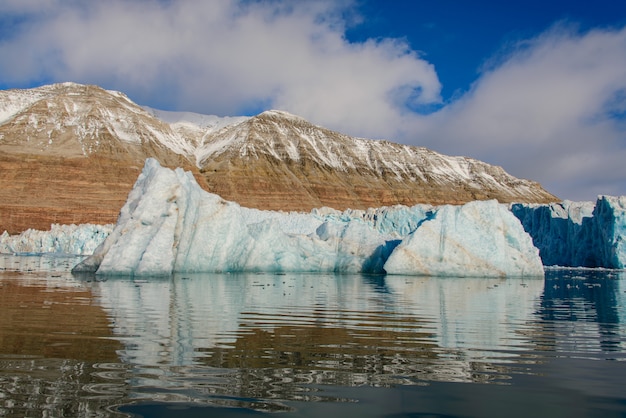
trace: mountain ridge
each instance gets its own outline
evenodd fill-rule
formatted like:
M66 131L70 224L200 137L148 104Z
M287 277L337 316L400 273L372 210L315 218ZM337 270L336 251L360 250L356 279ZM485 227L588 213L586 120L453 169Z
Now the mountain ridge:
M49 223L112 223L124 202L146 158L153 157L169 168L179 166L191 171L204 189L245 206L262 209L307 211L322 206L359 209L395 205L461 203L473 200L497 199L502 202L546 203L559 200L535 182L515 178L499 167L466 157L450 157L425 148L398 144L388 141L356 138L312 124L300 117L281 110L270 110L251 117L221 117L183 112L168 112L139 106L122 93L88 85L61 83L32 89L0 91L0 181L6 190L0 193L0 229L15 233L27 228L49 229ZM69 211L75 215L69 217L61 214ZM73 172L69 179L64 171Z
M495 198L503 202L531 201L538 202L558 200L541 188L538 183L515 178L498 167L471 158L446 156L426 148L398 144L388 141L356 138L314 125L302 118L279 111L267 111L214 133L208 141L200 145L197 154L197 164L211 187L225 199L236 201L245 206L254 206L260 198L265 209L301 210L304 201L308 207L330 206L337 209L374 207L401 204L429 203L434 204L458 203ZM273 198L277 183L284 184L284 189L299 197L286 202L278 202ZM256 195L254 199L238 191L254 189ZM271 185L258 179L272 178Z

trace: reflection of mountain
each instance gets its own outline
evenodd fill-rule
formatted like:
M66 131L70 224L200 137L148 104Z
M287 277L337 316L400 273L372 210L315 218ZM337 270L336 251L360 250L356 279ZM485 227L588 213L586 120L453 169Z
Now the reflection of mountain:
M211 389L225 395L235 393L242 397L296 399L302 384L330 384L348 386L365 384L380 385L426 381L484 381L501 378L506 369L492 364L493 356L484 353L497 347L506 347L512 350L524 343L515 330L530 320L542 288L542 281L461 279L377 278L353 276L233 274L229 275L193 276L151 281L110 280L94 285L103 306L111 313L115 333L126 343L121 358L143 371L136 382L150 386L149 373L170 376L174 382L194 378L199 371L221 382ZM192 387L201 398L201 387Z
M92 302L92 296L87 288L67 280L33 276L30 280L15 274L3 273L0 278L0 416L110 416L105 407L124 398L126 391L126 385L123 377L124 367L119 361L116 352L122 348L122 344L111 336L109 321L103 310Z

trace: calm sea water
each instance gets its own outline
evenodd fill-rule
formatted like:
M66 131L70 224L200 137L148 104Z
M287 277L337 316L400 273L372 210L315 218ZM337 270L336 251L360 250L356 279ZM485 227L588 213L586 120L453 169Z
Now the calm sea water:
M312 417L354 416L363 417L626 417L626 272L601 270L548 270L545 279L432 278L393 276L274 274L186 275L148 280L77 278L68 273L78 258L0 255L0 417L44 417L109 416L166 417L247 416Z

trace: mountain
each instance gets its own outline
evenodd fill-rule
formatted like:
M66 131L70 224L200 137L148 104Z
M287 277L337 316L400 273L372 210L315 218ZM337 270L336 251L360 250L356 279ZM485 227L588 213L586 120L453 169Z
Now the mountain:
M122 93L74 83L62 83L32 89L0 91L0 231L18 232L27 228L48 229L51 223L113 223L146 159L151 156L167 167L180 166L193 172L201 187L250 208L308 211L314 207L329 206L337 209L378 207L399 204L432 203L463 203L474 200L497 199L502 202L546 203L559 200L536 183L513 177L500 168L470 158L445 156L424 148L395 144L390 142L355 138L314 125L301 118L282 111L267 111L253 117L222 118L185 112L167 112L138 106Z
M48 230L51 223L114 223L118 213L142 168L147 156L152 156L168 167L184 166L188 169L196 169L185 156L194 151L192 147L165 123L157 119L120 93L107 91L94 86L85 86L72 83L63 83L33 89L0 91L0 229L14 233L29 228Z
M196 153L196 162L212 191L227 199L248 206L266 209L307 210L314 207L329 206L337 209L388 206L397 204L412 205L418 203L445 204L458 204L476 200L496 199L502 202L546 202L558 200L537 183L512 177L502 169L470 158L445 156L425 148L396 144L391 142L355 138L314 125L299 117L284 112L272 110L212 133L200 144Z

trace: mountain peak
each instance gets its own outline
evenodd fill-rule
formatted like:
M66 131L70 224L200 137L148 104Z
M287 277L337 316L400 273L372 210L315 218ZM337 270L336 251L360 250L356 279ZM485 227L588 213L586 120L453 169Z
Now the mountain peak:
M53 88L53 89L64 88L81 88L86 87L86 85L77 83L76 82L66 81L68 82L64 82L56 83L49 86Z
M33 91L40 91L44 93L51 94L58 94L71 93L75 94L90 90L92 91L96 90L97 91L106 92L108 91L96 85L82 84L74 82L66 81L68 82L53 83L55 84L45 85L31 89ZM114 93L122 94L118 92L110 92Z
M295 121L300 122L309 122L302 117L292 114L286 111L273 109L271 110L267 110L261 113L256 116L258 118L263 118L282 119Z

